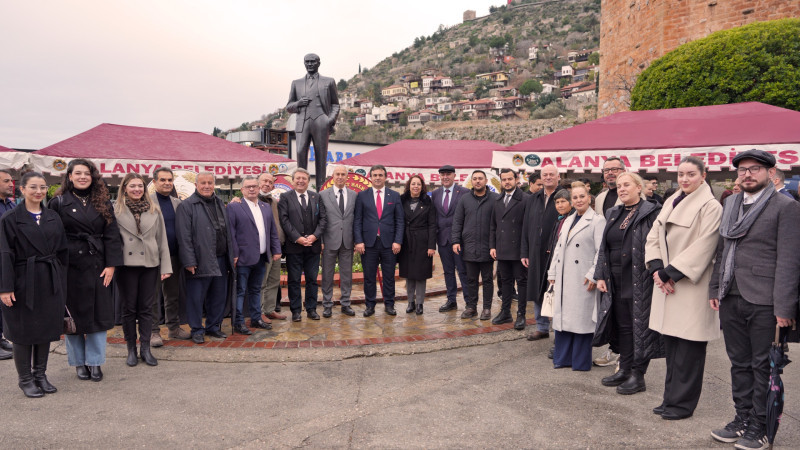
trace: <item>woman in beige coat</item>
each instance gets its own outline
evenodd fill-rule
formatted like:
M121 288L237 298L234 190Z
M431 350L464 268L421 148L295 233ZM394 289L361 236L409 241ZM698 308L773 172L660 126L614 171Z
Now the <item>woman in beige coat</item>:
M689 156L683 159L678 167L678 182L681 188L666 201L647 238L645 261L653 275L654 285L649 327L664 336L667 368L663 403L652 411L668 420L678 420L692 416L701 394L707 342L719 337L720 326L718 313L710 308L708 302L708 287L718 240L722 208L705 181L706 169L701 159Z
M150 201L149 196L145 195L144 180L140 174L129 173L124 177L120 190L120 195L115 206L115 213L123 244L123 256L124 266L118 267L116 281L123 310L122 317L124 335L128 349L127 365L134 366L138 363L136 348L136 325L138 320L141 359L147 364L153 366L158 364L150 351L150 341L152 330L152 313L160 273L160 280L164 280L171 275L172 268L164 221L157 203Z

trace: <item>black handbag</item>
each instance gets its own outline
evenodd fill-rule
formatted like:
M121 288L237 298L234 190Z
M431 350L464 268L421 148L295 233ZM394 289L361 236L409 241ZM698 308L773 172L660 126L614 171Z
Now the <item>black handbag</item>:
M64 334L76 334L76 330L77 331L75 322L68 309L65 305L66 315L63 319L63 330Z

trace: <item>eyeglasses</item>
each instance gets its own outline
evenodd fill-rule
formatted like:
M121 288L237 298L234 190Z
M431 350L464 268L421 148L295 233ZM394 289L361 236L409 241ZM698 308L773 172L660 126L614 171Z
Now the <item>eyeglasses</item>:
M606 174L607 173L616 173L624 171L624 169L622 168L616 167L614 168L610 168L604 169L603 168L602 173Z
M251 190L257 189L259 187L256 185L254 186L243 186L242 189Z
M745 167L741 167L737 168L737 174L741 176L745 176L748 172L753 175L757 175L761 170L765 168L764 166L758 165L753 165L755 166Z

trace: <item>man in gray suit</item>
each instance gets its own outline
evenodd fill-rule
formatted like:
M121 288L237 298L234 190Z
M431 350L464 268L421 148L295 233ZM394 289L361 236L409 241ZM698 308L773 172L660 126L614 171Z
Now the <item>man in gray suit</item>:
M800 205L795 201L777 192L771 180L775 175L775 157L766 151L752 149L737 155L731 160L741 181L742 192L731 196L725 202L720 229L721 238L709 287L710 306L719 312L726 349L731 365L731 383L736 417L728 425L711 433L715 440L730 443L736 442L736 448L766 448L766 416L768 385L770 370L769 351L775 336L776 324L784 328L794 324L798 306L798 274L800 270L800 227Z
M323 317L327 318L331 317L333 304L333 283L335 266L338 259L339 267L341 296L340 300L342 313L349 316L355 315L350 305L350 297L352 281L353 247L353 226L356 192L345 186L348 174L347 168L343 166L336 166L333 173L334 186L320 193L321 201L324 205L327 216L327 224L322 237L323 250L322 259L322 275Z
M320 188L324 183L326 176L327 153L329 134L333 132L337 117L340 109L336 84L334 78L324 77L319 74L320 58L315 54L309 54L304 57L304 62L307 72L306 76L292 82L289 100L286 107L288 112L297 114L295 130L297 149L297 159L299 167L307 169L308 165L308 151L312 139L314 144L316 177L316 189Z

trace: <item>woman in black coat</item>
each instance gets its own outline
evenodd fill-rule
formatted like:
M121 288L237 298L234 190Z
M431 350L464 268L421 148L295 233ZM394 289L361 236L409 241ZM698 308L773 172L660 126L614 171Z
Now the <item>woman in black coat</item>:
M426 280L432 277L433 261L436 246L437 226L436 211L426 189L424 180L421 175L414 175L407 181L405 191L401 196L405 226L403 243L398 257L399 263L399 276L407 279L408 306L405 313L409 314L415 311L417 315L423 314L423 306L426 289Z
M49 207L59 214L66 230L69 250L68 282L66 303L76 323L77 334L66 336L67 351L69 365L76 367L78 379L85 380L101 381L103 376L100 366L105 363L107 330L114 327L114 309L110 284L116 267L123 264L121 239L107 188L94 164L85 159L75 159L70 162L56 198L50 202Z
M0 278L0 296L5 335L13 342L13 354L19 380L19 386L27 397L41 397L46 393L54 393L58 390L46 379L46 372L50 342L59 340L62 332L66 289L66 268L68 261L67 241L62 223L58 215L42 207L42 201L48 192L44 176L36 172L29 172L22 177L20 188L25 200L3 215L0 231L0 266L2 270Z
M645 249L647 236L662 207L642 199L643 180L638 174L626 172L617 176L617 191L620 200L623 204L608 210L606 214L607 219L595 272L598 290L602 293L598 307L594 346L600 346L611 343L620 355L618 372L601 380L604 386L616 386L618 394L633 394L647 390L644 378L650 359L664 357L663 341L659 333L648 329L654 282L645 265Z

